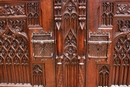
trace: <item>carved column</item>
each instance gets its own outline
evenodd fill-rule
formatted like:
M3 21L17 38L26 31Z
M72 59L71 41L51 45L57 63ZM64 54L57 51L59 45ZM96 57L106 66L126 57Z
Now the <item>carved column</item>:
M86 59L84 55L85 53L85 44L84 44L86 28L86 0L55 0L54 2L55 8L54 6L55 16L55 27L57 39L57 48L56 65L56 86L59 87L68 87L66 86L73 87L84 87L85 81L85 62L84 60Z

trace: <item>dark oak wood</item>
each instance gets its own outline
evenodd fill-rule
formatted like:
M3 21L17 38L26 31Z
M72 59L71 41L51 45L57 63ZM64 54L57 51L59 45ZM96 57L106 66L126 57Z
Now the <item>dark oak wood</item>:
M16 0L0 0L0 87L129 87L130 85L130 0Z

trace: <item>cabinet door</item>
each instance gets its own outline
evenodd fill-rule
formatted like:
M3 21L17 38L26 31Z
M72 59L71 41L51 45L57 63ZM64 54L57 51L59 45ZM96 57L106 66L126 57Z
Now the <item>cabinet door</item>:
M0 0L0 87L57 87L130 87L130 23L130 11L129 0L16 0Z

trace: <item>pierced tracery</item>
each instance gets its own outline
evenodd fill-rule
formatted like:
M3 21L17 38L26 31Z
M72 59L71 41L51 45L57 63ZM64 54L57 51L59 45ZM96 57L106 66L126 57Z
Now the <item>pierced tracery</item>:
M29 81L29 59L27 43L27 38L24 38L27 36L23 36L21 32L21 35L20 33L18 34L13 31L12 30L8 24L8 21L6 21L7 23L4 30L6 31L4 33L0 33L0 64L1 70L0 72L2 73L1 80L0 82L2 83L6 82L7 83L29 83L30 79Z
M37 29L37 26L40 26L41 20L40 22L41 12L40 1L35 0L27 1L19 0L17 1L6 1L0 2L0 86L3 84L10 85L10 83L12 87L15 86L19 85L24 86L25 84L36 85L37 83L32 76L32 61L30 61L29 48L29 41L28 37L31 37L29 33L30 32L30 28ZM39 83L38 84L42 85L45 83ZM32 82L31 79L32 78L35 82Z
M128 79L130 75L129 69L130 65L130 42L127 38L126 36L121 36L116 42L114 49L113 62L113 84L116 85L129 85L127 78Z
M122 19L124 20L117 20L118 30L121 32L125 32L130 31L130 20Z

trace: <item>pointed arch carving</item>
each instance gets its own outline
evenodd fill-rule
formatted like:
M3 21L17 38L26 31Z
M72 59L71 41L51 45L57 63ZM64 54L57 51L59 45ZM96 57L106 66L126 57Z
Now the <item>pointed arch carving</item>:
M102 18L101 22L102 21L101 25L104 26L113 26L113 22L114 10L114 2L107 1L103 1L102 4L102 12L101 16L102 14L101 20Z
M115 40L114 44L113 53L112 65L113 63L112 70L113 68L112 77L112 84L115 85L129 85L130 69L129 70L130 64L130 41L127 36L127 34L130 34L127 32L123 32L125 33L121 33L116 36L114 42Z
M55 5L54 9L55 13L55 22L57 38L57 43L58 47L57 48L56 65L56 87L68 87L66 86L73 87L84 87L85 85L85 60L86 58L84 54L84 49L83 49L85 45L84 44L85 34L83 33L87 31L85 29L86 23L86 6L87 0L55 0L54 5ZM79 32L82 33L82 35L79 35ZM81 48L78 46L82 46ZM78 51L81 50L80 52Z
M99 72L98 81L98 86L101 87L105 86L109 86L109 80L110 76L109 78L110 74L109 67L110 69L109 65L99 65L99 70L98 74Z
M29 83L30 81L29 68L29 64L30 58L29 60L28 44L28 38L25 32L18 32L16 31L12 28L10 26L8 22L10 21L6 20L5 28L3 32L0 32L0 46L1 44L0 49L1 53L0 58L0 66L2 70L1 71L2 75L1 80L2 83L6 82L7 83Z

